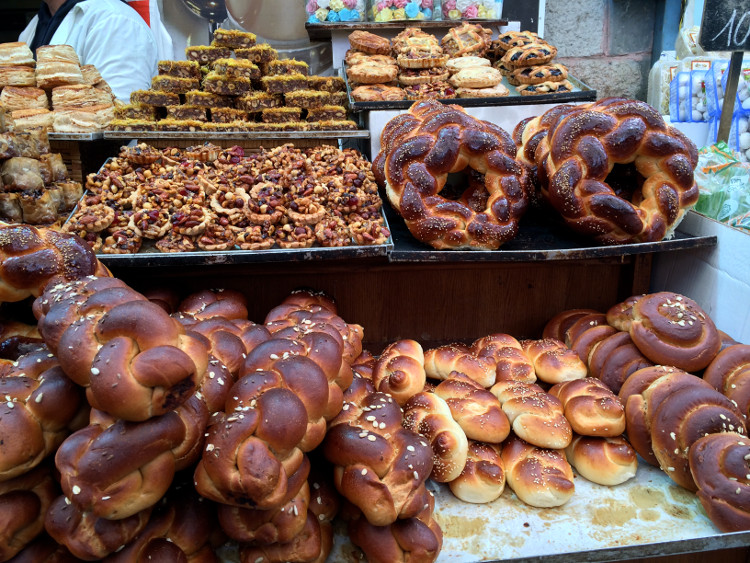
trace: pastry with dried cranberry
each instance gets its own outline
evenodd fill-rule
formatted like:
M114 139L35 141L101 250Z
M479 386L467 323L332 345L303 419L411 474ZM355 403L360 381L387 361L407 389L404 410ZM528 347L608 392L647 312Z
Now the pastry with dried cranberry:
M129 254L136 253L140 250L142 243L142 237L132 228L128 227L114 232L104 239L101 252L105 254Z
M207 226L202 234L197 237L196 242L201 249L209 251L224 250L231 249L235 243L235 236L231 226L227 223L225 226L219 222L215 222Z
M316 240L315 234L310 226L304 225L295 225L289 223L277 226L274 235L277 243L280 247L285 249L308 248L312 246Z
M382 217L375 219L369 219L362 217L357 214L350 214L347 218L350 232L355 245L372 245L385 244L390 236L390 232L385 226Z
M455 89L449 82L438 82L434 83L414 85L405 87L404 91L407 99L412 100L416 100L428 98L435 99L447 99L456 98L457 94Z
M205 229L209 223L211 216L206 211L203 206L190 204L182 206L172 214L171 220L173 227L173 232L180 235L193 236L201 234Z
M155 247L161 252L166 253L192 252L197 250L194 237L178 233L174 231L170 231L155 243Z
M274 225L266 223L261 225L251 225L243 228L233 227L236 244L241 250L263 250L268 249L274 246L276 242L274 235L276 228Z
M444 81L448 79L450 75L449 71L444 67L431 67L433 68L421 69L402 69L398 76L398 83L404 85L412 85Z
M341 247L351 245L351 236L348 225L344 219L333 215L329 215L315 225L315 233L316 239L321 246L328 247Z
M172 227L169 212L164 209L152 209L148 210L141 210L135 211L131 219L130 227L141 237L152 239L158 239L165 235Z
M70 218L63 228L64 231L70 233L77 233L82 231L91 232L99 232L104 230L114 221L115 211L103 203L94 203L96 204L87 205L80 207Z

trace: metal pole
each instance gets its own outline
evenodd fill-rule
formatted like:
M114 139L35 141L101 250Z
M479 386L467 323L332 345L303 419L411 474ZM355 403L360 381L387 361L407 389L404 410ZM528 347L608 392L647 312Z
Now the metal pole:
M737 90L743 57L743 52L733 52L731 58L728 72L726 88L724 94L724 101L720 119L717 140L719 142L727 142L729 136L732 120Z

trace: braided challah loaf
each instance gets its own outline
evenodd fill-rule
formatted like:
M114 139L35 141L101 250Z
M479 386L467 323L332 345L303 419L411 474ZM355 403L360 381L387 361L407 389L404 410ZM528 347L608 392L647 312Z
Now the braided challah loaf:
M372 383L367 379L357 376L345 394L345 404L338 417L330 423L323 450L327 459L336 466L334 470L334 482L339 493L362 511L367 521L376 526L385 526L399 519L409 519L420 513L428 495L424 484L433 469L432 452L427 442L416 433L402 426L403 416L397 403L387 394L375 392Z
M66 377L55 358L46 351L38 351L21 357L0 380L0 394L5 400L0 406L0 482L19 476L37 466L44 458L53 453L67 436L86 422L85 416L87 408L81 389Z
M502 381L517 381L527 383L534 383L537 379L533 364L524 353L521 345L515 337L505 334L499 333L480 338L473 342L470 348L471 352L478 357L490 359L495 363L495 382Z
M593 378L586 378L557 384L549 389L549 394L558 398L563 405L565 417L569 421L574 432L588 436L614 437L624 433L626 426L625 408L621 402L603 382Z
M429 378L441 380L445 380L451 377L454 371L465 375L483 387L490 387L496 381L496 363L491 358L474 355L470 349L464 346L454 344L431 349L426 352L424 358L425 372Z
M745 416L750 416L750 345L736 344L726 348L720 352L706 369L702 378L735 403Z
M585 478L595 483L607 486L613 486L623 483L636 475L638 462L636 452L622 436L604 437L581 436L574 436L572 443L566 448L566 457L569 463Z
M426 383L425 358L421 345L414 340L404 339L395 342L387 346L377 360L372 371L372 381L376 390L391 395L401 407L414 395L422 391Z
M409 229L417 239L439 249L495 249L517 235L519 219L526 210L528 199L526 192L528 179L526 168L516 162L516 148L508 134L493 124L473 118L458 106L444 106L433 99L415 103L409 110L415 120L400 119L397 127L389 129L376 162L382 162L387 195L392 205L404 219ZM442 194L449 173L468 171L469 186L457 200L448 200Z
M586 366L577 355L560 341L553 339L544 339L540 340L524 340L520 342L523 351L533 365L537 378L543 382L553 384L586 377L587 372Z
M99 262L94 253L80 238L45 228L38 228L28 225L8 225L0 223L0 302L20 301L30 296L39 296L47 286L83 278L91 275L100 276L108 276L109 272L105 266Z
M65 373L78 384L85 386L88 400L93 407L127 420L140 421L169 412L187 400L201 383L208 364L208 352L203 342L187 334L182 326L161 308L114 278L92 278L52 287L35 301L35 312L39 320L39 329L50 349L56 354Z
M658 112L643 102L619 98L607 98L591 104L564 111L553 109L549 119L532 120L518 128L513 138L522 143L520 152L536 163L539 182L544 198L559 212L570 227L605 244L659 241L669 236L689 208L698 200L698 190L692 173L698 161L695 144L678 130L668 126ZM632 181L623 181L616 175L630 163L644 180L642 187L634 187Z
M482 443L471 440L469 444L467 459L465 466L460 475L449 483L450 490L456 497L465 502L478 503L488 503L498 498L503 492L505 485L505 471L501 456L501 449L499 445Z

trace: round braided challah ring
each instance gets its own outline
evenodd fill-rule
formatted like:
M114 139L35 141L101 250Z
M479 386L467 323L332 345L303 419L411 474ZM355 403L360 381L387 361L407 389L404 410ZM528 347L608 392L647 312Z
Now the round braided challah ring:
M693 175L697 160L697 150L694 144L678 130L668 126L656 110L644 102L619 98L608 98L572 111L559 112L550 120L528 121L525 127L544 124L549 133L539 142L534 155L539 183L543 196L562 216L570 227L605 244L615 244L659 241L669 236L689 208L697 201L699 193ZM515 139L537 140L532 131L516 130ZM528 158L525 148L520 151Z
M412 121L401 118L398 123L413 123L413 127L386 128L387 135L377 162L382 162L387 195L391 203L404 219L408 228L416 238L438 249L462 249L493 250L514 237L518 231L518 223L527 206L527 170L515 160L516 148L509 134L499 127L472 117L457 106L444 106L432 99L414 103L409 111L416 119ZM466 172L468 187L456 200L446 198L442 192L451 173Z

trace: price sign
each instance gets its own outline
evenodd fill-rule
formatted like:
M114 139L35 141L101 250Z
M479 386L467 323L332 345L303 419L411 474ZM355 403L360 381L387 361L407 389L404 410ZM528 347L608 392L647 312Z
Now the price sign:
M705 51L750 51L750 0L705 0L700 34L698 42Z
M705 0L700 34L698 42L706 51L732 51L724 98L725 102L722 109L717 138L725 143L728 139L743 56L743 51L750 51L750 0Z

